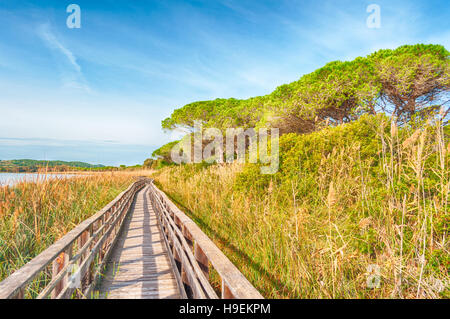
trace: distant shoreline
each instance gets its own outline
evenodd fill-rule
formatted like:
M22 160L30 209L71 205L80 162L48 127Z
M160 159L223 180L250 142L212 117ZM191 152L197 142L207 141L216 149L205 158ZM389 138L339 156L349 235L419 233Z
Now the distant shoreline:
M95 178L105 176L103 177L122 176L149 176L155 171L150 169L143 169L141 170L123 170L115 171L117 170L105 171L65 171L59 172L55 171L39 172L0 172L0 188L7 187L14 187L14 185L20 182L31 183L47 180L71 178L87 178L91 177Z
M72 174L70 175L77 174L83 174L81 175L95 173L109 172L107 171L61 171L56 171L38 172L40 171L32 172L27 172L7 171L0 171L0 174L32 174L47 175L51 175L55 174L59 175L66 174Z
M0 174L26 174L49 175L89 175L93 174L112 173L136 173L140 172L147 173L156 171L153 169L148 169L142 168L143 169L139 169L131 170L133 169L115 170L98 170L86 171L82 170L66 171L44 171L28 172L6 171L0 171Z
M84 175L96 173L96 174L107 173L123 173L136 172L143 171L147 172L150 171L154 171L151 169L139 168L141 169L128 169L100 170L87 170L53 171L20 171L22 172L14 171L0 171L0 174L38 174L42 175L61 174L75 174Z

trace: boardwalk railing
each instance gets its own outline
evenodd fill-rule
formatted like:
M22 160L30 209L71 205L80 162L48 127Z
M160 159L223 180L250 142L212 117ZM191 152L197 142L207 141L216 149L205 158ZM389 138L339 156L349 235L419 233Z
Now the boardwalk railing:
M148 195L158 220L180 290L182 298L211 299L219 297L208 280L213 268L220 277L220 290L219 294L221 298L257 299L263 298L260 294L220 250L187 215L180 211L174 203L147 178L140 178L103 209L84 221L24 266L0 283L0 299L13 298L50 298L54 299L69 298L91 298L98 281L102 276L106 263L112 252L120 230L137 192L148 185L150 191Z
M258 299L263 298L260 294L234 265L197 225L186 215L161 191L151 182L150 199L156 212L167 243L178 271L180 281L188 298L219 298L209 282L209 276L212 268L219 274L221 281L220 297L224 299Z
M0 283L0 299L15 298L52 298L56 299L67 298L85 298L90 296L114 244L121 226L136 193L145 186L148 180L140 178L99 212L84 221L24 266Z

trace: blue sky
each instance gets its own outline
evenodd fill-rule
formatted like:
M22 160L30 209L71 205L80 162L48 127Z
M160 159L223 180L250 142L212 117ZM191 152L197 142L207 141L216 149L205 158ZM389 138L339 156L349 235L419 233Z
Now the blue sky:
M37 1L0 0L0 159L22 158L76 160L113 165L142 163L154 149L175 137L161 130L160 122L175 109L193 101L227 97L244 98L271 93L278 85L291 82L332 60L348 60L384 48L394 48L402 44L431 43L441 44L450 49L450 5L448 1L338 1L285 1L207 0L187 1L103 0ZM66 7L73 2L81 7L81 29L68 29ZM381 29L371 29L366 26L367 6L373 3L381 7Z

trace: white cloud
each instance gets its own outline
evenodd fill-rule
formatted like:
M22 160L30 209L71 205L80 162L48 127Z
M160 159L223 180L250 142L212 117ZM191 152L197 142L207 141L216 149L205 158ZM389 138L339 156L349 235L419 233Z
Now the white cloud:
M59 41L51 30L50 25L47 23L40 25L37 30L39 36L52 50L56 50L64 56L69 65L71 69L67 69L67 67L63 66L62 70L62 75L63 83L64 87L78 89L82 89L87 91L91 91L87 84L82 72L81 67L78 63L76 58L72 51L71 51Z

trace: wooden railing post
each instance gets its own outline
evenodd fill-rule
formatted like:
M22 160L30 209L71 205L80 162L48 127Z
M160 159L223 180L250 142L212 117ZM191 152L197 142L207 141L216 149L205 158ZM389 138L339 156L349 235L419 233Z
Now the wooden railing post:
M188 295L192 293L190 285L188 276L184 266L182 264L181 269L181 278L182 282L184 285L185 290L187 290L186 292ZM189 289L186 289L187 288Z
M86 283L88 287L91 283L93 279L93 268L95 259L92 261L88 267L86 277ZM89 231L89 235L88 240L92 237L95 231L94 228L94 224L96 223L94 223L90 226ZM95 240L93 240L90 245L88 254L89 256L90 252L95 245Z
M168 242L171 248L173 248L174 242L173 238L170 234L169 226L170 227L172 226L168 225L165 219L163 219L164 221L165 226L164 229L165 235L168 239Z
M40 273L51 267L51 282L39 293L38 298L70 298L75 287L68 286L72 270L67 266L71 262L78 265L78 270L81 278L81 289L77 291L77 297L90 297L99 276L97 276L109 255L111 246L116 241L117 235L130 207L135 194L145 186L145 180L139 180L122 193L112 202L101 211L89 218L15 273L0 283L0 298L23 298L28 285ZM161 225L167 246L172 253L171 262L178 271L176 275L178 284L183 287L182 295L197 298L218 298L216 294L208 281L211 266L217 271L222 281L221 297L226 299L233 298L263 298L239 271L201 230L197 225L182 212L165 195L150 183L151 191L149 197ZM96 264L97 259L102 263Z
M64 263L63 267L66 267L69 263L71 260L73 256L73 244L70 244L67 248L64 253ZM65 288L69 283L69 279L71 275L70 271L69 273L65 274L63 279L61 280L62 284L62 288ZM71 296L66 295L62 297L64 298L68 298Z
M169 225L168 229L182 250L183 258L184 262L182 266L188 268L182 270L182 277L184 282L185 273L192 282L194 294L197 293L194 297L203 298L206 296L210 298L218 297L208 281L211 267L218 273L221 278L221 297L225 299L246 298L253 298L258 299L263 298L260 294L243 275L197 225L170 200L170 198L151 183L152 197L152 202L159 212ZM173 252L172 256L178 261L178 254L173 247Z
M206 278L209 278L209 262L207 257L204 253L200 246L199 246L197 242L196 242L194 246L194 254L196 259L198 263L200 268L204 274Z
M24 294L25 296L24 289L20 289L19 292L11 299L24 299Z
M222 295L222 299L234 299L234 297L225 281L222 278L222 289L221 293Z
M118 231L119 223L116 223L114 226L114 231L113 229L114 237L117 236ZM115 203L117 204L114 207L114 214L120 214L118 207L119 209L119 203ZM119 216L115 216L119 219L121 217Z
M182 232L184 236L186 241L191 249L192 251L193 247L193 240L192 236L187 228L183 225L182 226Z
M89 235L89 231L87 230L83 232L82 232L80 236L78 237L77 242L78 250L80 250L83 248L87 241ZM77 265L80 266L85 259L88 253L89 252L84 252L77 262ZM83 274L81 274L82 278L81 279L81 286L80 288L82 292L86 284L86 280L84 275L83 277ZM78 293L77 291L77 295L82 296Z
M181 259L179 255L175 245L173 245L172 248L172 254L177 266L179 272L181 272L182 265L181 263Z
M52 278L56 277L62 267L62 260L64 257L64 253L60 253L60 254L52 263ZM51 298L54 299L58 295L61 290L61 283L59 283L53 290L51 294Z
M43 289L36 292L38 299L47 298L70 298L75 287L69 287L69 280L73 270L67 265L72 262L79 267L81 283L81 290L77 290L77 297L87 297L83 294L93 281L93 268L96 258L105 259L111 244L116 238L111 228L105 224L109 219L113 220L118 233L121 223L117 222L123 220L137 190L141 189L149 179L137 181L131 185L104 208L84 221L34 258L29 262L0 283L0 299L17 298L24 298L29 285L40 274L47 271L50 266L50 282ZM116 211L120 216L113 215ZM124 208L119 212L120 207Z
M108 248L110 244L111 240L112 236L111 238L112 233L110 233L110 234L105 240L105 253ZM113 214L113 208L111 208L111 210L106 214L105 219L106 221L110 220L109 219ZM110 228L111 224L111 222L106 222L109 224L106 228L108 230Z
M70 245L65 251L60 253L58 257L52 262L52 278L55 278L60 272L69 262L71 257L72 251L72 245ZM56 298L60 293L67 283L68 275L64 275L64 278L60 280L53 290L51 296L52 299Z

